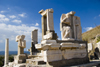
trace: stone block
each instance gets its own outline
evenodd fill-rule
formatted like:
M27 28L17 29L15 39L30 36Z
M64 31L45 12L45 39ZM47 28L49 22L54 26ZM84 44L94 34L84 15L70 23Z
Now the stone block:
M57 61L62 60L62 54L53 54L51 55L44 55L44 61L47 62Z
M36 44L38 41L38 30L36 29L32 31L31 34L32 42L34 42Z
M70 43L61 43L60 46L61 44L61 49L70 49L75 48L75 49L79 48L79 44L78 43L74 43L68 42Z
M55 61L62 60L62 57L61 50L44 50L46 51L42 51L44 61L46 62L50 62Z
M60 45L59 43L56 43L56 40L44 40L40 43L42 44L36 44L35 47L40 50L41 50L44 49L42 50L53 49L59 49Z
M71 49L73 50L69 49L64 50L62 52L62 56L63 54L64 59L68 59L77 58L83 58L87 56L87 54L86 49L81 49L83 50L77 49Z
M26 61L27 57L25 54L19 54L21 55L14 56L14 62L18 64L19 63L24 63Z
M53 43L57 43L56 40L44 40L40 43L43 44L48 44Z
M41 52L44 54L42 55L48 55L57 54L61 54L61 50L45 50Z
M42 50L53 49L59 49L60 45L61 44L56 43L53 43L49 44L36 44L35 46L38 50Z
M43 39L46 39L44 40L48 39L52 39L53 37L53 32L51 32L43 36Z

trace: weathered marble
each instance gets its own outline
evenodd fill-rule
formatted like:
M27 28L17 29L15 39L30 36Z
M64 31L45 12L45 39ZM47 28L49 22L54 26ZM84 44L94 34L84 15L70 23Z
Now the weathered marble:
M32 42L34 42L35 45L38 41L38 32L37 31L39 30L36 29L31 32L31 36Z
M75 12L72 11L66 14L62 14L60 21L61 21L60 26L61 33L62 39L63 40L71 40L75 39L78 40L82 40L82 35L81 37L82 32L81 29L80 18L76 16L74 16Z
M54 27L53 18L53 9L46 9L44 12L43 8L41 11L38 12L42 15L42 40L47 39L57 39L57 35L54 31ZM48 32L48 33L47 34L47 32ZM55 36L55 37L54 38L54 36Z
M31 32L31 38L32 40L30 49L27 50L29 51L31 55L35 55L37 51L36 47L35 49L35 44L39 43L38 42L38 31L39 30L35 29Z
M62 56L63 54L64 59L68 59L79 58L83 58L87 56L87 54L86 49L81 49L83 50L77 49L67 49L62 51Z
M26 54L19 54L21 55L14 56L14 62L15 64L24 63L26 62L27 56Z
M16 42L18 42L18 55L25 53L24 52L24 48L26 48L26 40L24 40L25 36L26 35L19 35L17 36L16 37Z
M42 50L43 57L45 62L49 62L62 60L62 55L61 50L44 50L43 52Z

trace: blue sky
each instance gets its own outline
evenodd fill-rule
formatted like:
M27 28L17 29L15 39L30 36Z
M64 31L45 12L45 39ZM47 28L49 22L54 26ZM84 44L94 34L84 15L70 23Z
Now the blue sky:
M15 37L22 34L26 35L26 37L25 39L27 43L27 45L25 49L26 51L29 47L30 49L31 43L31 31L35 29L38 29L38 37L39 43L41 40L41 34L42 36L41 27L41 16L38 12L42 9L46 9L53 8L54 12L53 14L54 22L54 27L55 31L59 37L59 39L61 39L60 24L60 18L63 13L65 14L71 11L75 11L76 12L75 16L79 16L81 20L82 32L85 32L93 28L98 25L100 25L100 0L0 0L0 51L4 51L5 45L5 39L8 38L9 38L9 50L12 51L16 51L17 49L17 42L15 41Z

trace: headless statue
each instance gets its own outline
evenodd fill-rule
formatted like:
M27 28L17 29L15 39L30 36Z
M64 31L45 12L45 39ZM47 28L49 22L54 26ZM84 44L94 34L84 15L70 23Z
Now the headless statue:
M19 35L17 36L16 37L16 42L18 42L18 55L23 54L24 54L24 48L26 48L26 40L24 40L25 36L26 35Z

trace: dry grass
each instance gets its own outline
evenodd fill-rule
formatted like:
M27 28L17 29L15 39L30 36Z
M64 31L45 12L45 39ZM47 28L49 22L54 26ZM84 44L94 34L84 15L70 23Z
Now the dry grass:
M89 42L94 39L95 39L96 35L100 34L100 25L84 33L82 33L82 40L84 41L88 41Z

